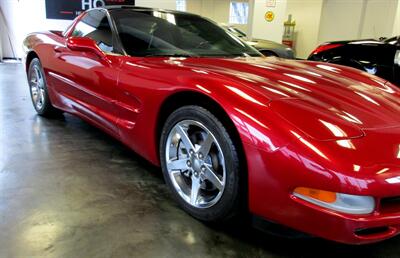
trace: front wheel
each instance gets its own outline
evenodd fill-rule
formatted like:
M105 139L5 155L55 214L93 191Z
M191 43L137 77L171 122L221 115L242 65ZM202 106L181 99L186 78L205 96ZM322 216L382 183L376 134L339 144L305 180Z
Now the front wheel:
M186 106L178 109L169 116L163 128L160 146L160 158L164 177L174 197L185 211L194 217L203 221L215 222L228 220L238 213L241 196L239 165L239 160L236 148L230 136L220 121L206 109L198 106Z

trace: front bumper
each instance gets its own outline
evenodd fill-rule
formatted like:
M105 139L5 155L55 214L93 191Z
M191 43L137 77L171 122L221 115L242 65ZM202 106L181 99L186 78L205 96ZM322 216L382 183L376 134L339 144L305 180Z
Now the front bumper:
M297 230L278 225L264 217L253 216L253 226L261 230L277 235L284 236L290 238L306 238L313 235L341 243L357 245L366 244L382 241L400 234L400 214L393 216L374 215L369 217L347 217L340 214L329 214L329 212L320 211L315 207L310 209L315 209L314 211L307 209L307 203L302 203L303 207L298 207L298 211L304 214L298 217L299 222L303 225L296 225ZM302 233L307 231L308 234Z
M309 203L294 196L290 196L293 202L293 209L297 210L298 220L304 225L295 225L301 230L320 237L347 244L366 244L381 241L392 237L400 233L400 213L383 214L376 212L372 214L363 216L357 215L351 215L343 214L325 209Z
M327 209L308 202L296 197L292 193L294 187L309 183L326 187L333 181L330 172L314 164L308 159L288 150L274 153L266 153L254 146L245 144L246 157L253 162L248 162L249 180L249 207L251 213L268 221L274 222L311 235L347 244L366 244L381 241L392 237L400 233L400 201L398 207L382 210L380 206L381 198L376 198L377 207L373 213L366 215L349 215ZM346 185L356 185L363 186L367 179L357 181L353 179L350 183L351 178L346 178L342 175L338 175L341 181L335 183L338 188L338 192L347 192ZM388 189L383 189L394 196L400 196L400 190ZM374 186L369 185L370 189L374 192ZM363 188L364 194L367 188ZM300 162L303 167L298 166Z

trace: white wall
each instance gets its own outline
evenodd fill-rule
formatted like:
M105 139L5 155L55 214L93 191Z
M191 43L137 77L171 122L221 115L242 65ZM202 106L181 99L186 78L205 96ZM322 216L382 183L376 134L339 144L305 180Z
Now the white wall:
M198 14L211 19L217 22L222 23L228 23L229 19L230 0L187 0L187 11L193 13Z
M319 30L319 42L331 41L335 40L346 39L356 39L359 33L363 9L364 1L366 0L349 0L351 1L343 0L325 0L323 4L321 19L321 22Z
M176 9L176 1L174 0L136 0L135 3L136 6L148 7L159 8L168 9L172 9L172 10Z
M6 45L7 41L7 34L5 21L3 15L3 13L0 5L0 60L1 62L4 56L3 54L4 52L6 47L8 47L8 45Z
M253 38L267 39L281 43L284 29L283 24L285 20L287 20L286 12L287 4L287 0L276 0L276 6L271 8L266 6L266 0L253 0L253 9L251 25L251 34ZM274 20L271 22L267 22L265 19L265 13L270 10L274 12L275 16Z
M230 0L187 0L187 11L193 13L206 17L215 21L219 23L229 24ZM235 26L245 32L247 32L247 24L243 25L241 24L235 24Z
M294 49L295 48L297 57L302 58L307 58L311 51L315 49L318 44L318 36L321 17L322 8L323 4L323 0L288 0L287 6L286 15L292 14L293 18L296 22L296 29L297 35Z
M7 26L8 25L14 50L16 53L16 57L21 58L22 56L22 44L23 40L28 33L36 31L51 30L64 30L72 21L58 20L47 20L45 12L45 0L0 0L0 6L5 16ZM14 57L7 38L3 29L0 37L2 38L3 48L3 53L4 57Z
M395 20L394 22L392 35L394 36L396 35L400 35L400 1L398 1L396 12L396 15L394 20Z
M240 25L240 24L233 25L255 38L270 39L281 43L283 31L283 23L287 18L285 11L287 0L277 0L276 7L270 8L266 8L266 0L249 0L249 24ZM219 23L229 23L230 0L187 0L187 11L189 12L198 14L211 19ZM267 22L264 17L265 13L269 10L274 12L276 16L273 22Z
M364 21L362 23L361 38L371 38L388 37L392 36L394 22L398 5L398 0L368 0L364 17Z
M339 0L325 0L323 5L320 28L319 31L319 42L349 39L372 38L378 38L382 36L391 37L395 29L395 15L399 16L400 9L397 9L399 4L399 0L353 0L349 1Z

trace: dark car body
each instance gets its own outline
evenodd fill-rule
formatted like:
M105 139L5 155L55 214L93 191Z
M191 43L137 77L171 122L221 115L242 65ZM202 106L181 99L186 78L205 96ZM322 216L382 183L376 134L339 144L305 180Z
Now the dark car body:
M359 69L386 79L399 86L400 82L400 37L399 36L388 39L382 40L369 39L365 40L339 41L324 43L312 52L308 59L314 61L320 61L344 65Z

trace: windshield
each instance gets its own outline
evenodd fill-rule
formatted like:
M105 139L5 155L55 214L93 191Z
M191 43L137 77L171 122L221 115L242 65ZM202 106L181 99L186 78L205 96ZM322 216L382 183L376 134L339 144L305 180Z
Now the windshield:
M396 37L388 38L390 39L385 39L384 42L389 44L394 45L398 43L399 39L399 38L397 35Z
M262 56L259 52L236 37L212 22L198 16L184 13L175 13L147 10L120 9L109 11L115 22L121 41L126 52L132 56L177 56L212 57Z

